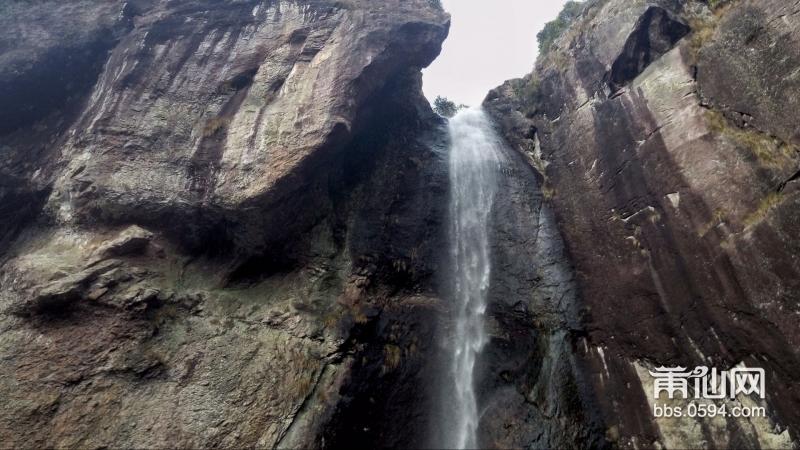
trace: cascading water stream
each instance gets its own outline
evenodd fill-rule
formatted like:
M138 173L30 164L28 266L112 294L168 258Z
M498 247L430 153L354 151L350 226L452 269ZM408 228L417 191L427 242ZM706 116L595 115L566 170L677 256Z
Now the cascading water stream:
M479 419L474 382L474 373L476 358L485 344L484 320L491 269L489 235L490 213L496 189L497 175L501 167L502 153L499 140L485 112L480 109L469 109L461 111L449 121L449 131L451 144L449 159L451 190L451 239L454 279L454 292L452 308L454 324L452 339L453 363L452 371L454 394L454 427L448 439L452 448L477 448L476 433Z

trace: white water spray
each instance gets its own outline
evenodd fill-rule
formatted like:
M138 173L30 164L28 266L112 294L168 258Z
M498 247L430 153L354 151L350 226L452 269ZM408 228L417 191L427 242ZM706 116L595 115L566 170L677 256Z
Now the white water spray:
M455 397L454 427L449 438L450 448L477 448L476 434L479 418L477 407L473 374L477 356L485 344L484 315L491 268L490 259L489 230L490 213L496 189L497 176L501 165L501 144L484 111L480 109L469 109L460 112L449 121L449 130L451 142L449 161L451 189L450 207L452 226L451 233L454 268L454 302L452 306L454 322L453 343L453 364L452 373Z

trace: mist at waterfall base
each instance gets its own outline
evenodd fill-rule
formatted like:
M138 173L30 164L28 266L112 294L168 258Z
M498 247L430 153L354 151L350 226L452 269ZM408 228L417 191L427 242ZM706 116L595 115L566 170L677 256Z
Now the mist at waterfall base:
M501 143L484 111L478 107L461 111L449 121L448 128L450 143L449 153L450 201L450 261L452 277L447 315L444 322L448 324L444 337L445 354L450 355L450 370L443 372L448 379L442 381L442 419L437 444L447 448L478 448L477 431L480 418L474 380L476 360L487 340L484 324L491 270L491 258L489 238L491 207L496 193L497 175L501 171L502 157Z

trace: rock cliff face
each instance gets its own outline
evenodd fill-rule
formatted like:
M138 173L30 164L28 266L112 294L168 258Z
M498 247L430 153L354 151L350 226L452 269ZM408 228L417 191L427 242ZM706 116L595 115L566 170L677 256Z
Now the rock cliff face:
M0 299L0 392L7 400L0 412L0 440L14 447L346 447L421 447L439 443L448 414L441 397L447 393L449 283L447 129L421 94L420 70L437 56L450 19L429 0L374 2L169 1L75 2L11 2L1 6L0 87L10 101L0 120L3 146ZM606 443L601 416L573 351L575 336L583 333L574 282L550 208L544 202L532 170L510 151L493 211L492 251L495 262L488 315L490 342L481 357L476 378L483 417L478 438L483 446L599 447Z
M379 442L396 446L421 445L428 430L437 314L440 304L432 274L438 268L447 184L443 123L421 95L420 69L436 58L449 27L449 17L426 0L312 2L154 0L97 2L6 1L0 7L0 91L4 101L0 129L3 164L0 173L0 227L2 267L0 274L0 391L4 400L0 415L0 441L12 447L275 447L371 445Z
M800 218L798 126L800 51L800 4L778 0L718 2L651 0L637 3L609 0L590 2L576 22L538 62L534 73L493 90L484 102L513 148L533 167L551 206L577 276L579 317L586 333L573 348L600 406L607 438L620 447L789 447L797 445L800 411L797 389L798 346ZM725 370L740 364L766 370L766 401L741 395L725 405L765 406L767 418L653 418L652 377L646 372L660 366L707 366ZM679 400L669 404L687 406Z
M446 392L449 266L446 125L422 96L420 70L438 55L450 18L431 1L111 0L15 1L0 5L0 312L0 441L11 447L415 447L436 445L442 429L441 395ZM492 90L484 103L510 144L492 212L492 276L486 322L489 340L475 373L481 421L477 441L486 447L789 447L796 444L800 413L796 376L800 210L800 132L794 113L800 106L800 5L777 0L704 3L690 0L593 1L530 75ZM742 395L726 405L765 406L767 418L653 419L649 369L662 365L733 367L740 364L767 370L766 401Z

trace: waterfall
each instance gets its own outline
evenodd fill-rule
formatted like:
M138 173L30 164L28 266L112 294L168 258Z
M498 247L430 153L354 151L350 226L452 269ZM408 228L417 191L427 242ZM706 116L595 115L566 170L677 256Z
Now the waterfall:
M450 203L451 225L451 241L453 268L453 302L451 308L454 327L451 338L453 357L452 378L454 398L452 422L455 426L449 432L449 448L477 448L476 433L479 419L474 382L474 372L476 359L486 341L484 329L484 315L491 270L489 236L490 213L496 189L497 175L500 169L502 152L500 141L484 111L480 109L467 109L460 112L449 121L450 147L449 164L451 188Z

